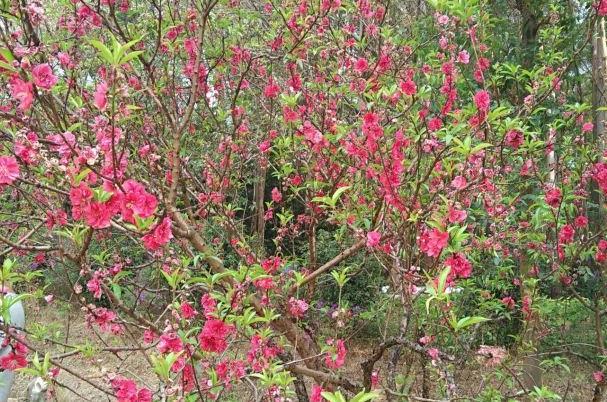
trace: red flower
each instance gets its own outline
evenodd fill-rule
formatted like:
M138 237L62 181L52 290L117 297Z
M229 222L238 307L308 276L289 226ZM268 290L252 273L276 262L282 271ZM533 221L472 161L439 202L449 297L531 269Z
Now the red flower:
M366 59L364 58L360 58L355 61L354 66L355 71L360 74L366 71L368 67L368 63Z
M165 217L162 222L155 227L151 232L145 235L142 239L146 248L151 251L155 251L159 249L163 246L167 244L171 238L173 238L171 227L172 227L172 223L171 218Z
M27 83L16 76L12 78L10 83L11 95L14 99L20 102L18 107L23 111L29 110L33 102L34 97L33 92L33 88L32 83L28 82Z
M134 381L133 380L120 377L116 377L110 381L110 383L114 391L119 402L152 402L152 395L151 391L146 388L138 389Z
M589 222L587 217L583 215L578 215L574 220L574 225L579 228L582 228L587 226Z
M271 257L266 259L261 262L262 267L266 273L271 274L275 273L279 268L282 262L282 261L280 257Z
M294 297L290 297L288 305L289 305L289 310L290 314L296 318L302 318L305 314L309 307L308 303L304 300L296 299Z
M522 145L524 140L523 135L520 131L516 130L510 130L506 135L505 139L505 143L509 146L516 149L520 147Z
M575 230L574 230L573 226L568 224L562 227L559 233L559 241L564 244L567 244L572 242L575 234Z
M97 108L101 111L105 110L105 109L107 105L107 100L108 86L106 82L102 81L97 87L94 93L94 103Z
M456 223L463 222L467 217L467 212L464 210L459 210L455 208L451 207L450 206L448 213L448 219L450 223Z
M345 359L347 351L345 347L344 341L340 339L335 342L331 339L326 342L331 346L333 346L333 352L326 355L325 358L325 363L328 368L335 369L339 368L345 363Z
M323 402L322 392L324 392L324 389L320 386L316 384L312 386L312 389L310 397L310 402Z
M180 310L183 317L183 318L188 319L194 318L196 316L197 312L188 302L183 302L180 306Z
M471 274L472 270L472 266L470 262L466 258L463 254L457 253L452 255L452 256L445 260L445 264L451 268L450 276L454 277L463 278L468 278Z
M56 84L58 79L54 74L49 64L45 63L36 66L32 69L32 73L34 80L34 82L37 87L49 90Z
M276 84L272 82L265 87L264 92L264 96L267 98L271 98L269 99L275 98L279 95L281 90L279 86Z
M546 191L545 195L546 203L551 206L551 207L556 208L560 205L562 197L562 195L561 191L558 187L554 187L547 191Z
M478 110L482 112L486 112L489 110L490 104L490 96L488 92L484 90L479 90L474 96L474 101L476 106Z
M156 197L146 191L143 185L133 180L128 180L123 183L122 187L125 191L125 193L121 198L121 214L124 220L131 223L135 223L134 214L141 218L147 218L153 215L156 209L158 203Z
M221 320L215 319L208 319L198 337L198 339L200 346L204 351L222 353L227 347L226 337L234 330L233 326L227 324Z
M406 80L408 81L401 82L400 87L401 92L402 92L406 95L407 95L411 96L416 94L417 90L417 86L416 86L415 82L410 79Z
M14 370L28 366L27 365L27 360L24 354L20 354L15 352L16 351L12 351L7 354L1 357L0 358L0 367L5 370Z
M173 352L177 353L183 350L183 343L181 339L177 333L173 332L169 332L161 335L158 343L156 347L160 353L169 353Z
M367 247L372 248L376 247L379 243L381 238L381 234L379 232L375 231L370 231L372 232L367 233L367 241L366 243Z
M113 213L111 208L109 207L108 203L102 203L94 201L89 205L84 212L85 222L90 226L95 229L101 229L109 227Z
M508 296L501 298L501 301L507 309L512 310L515 308L515 302L513 298L509 296Z
M0 156L0 185L5 184L11 184L19 177L20 171L19 166L15 158L11 156Z
M462 176L456 176L451 183L451 185L454 189L459 190L460 190L464 189L467 185L467 180Z
M275 187L274 187L271 192L271 197L273 202L274 201L276 203L280 203L282 200L282 195L280 191Z
M431 230L425 230L419 239L419 246L421 251L425 252L428 256L433 257L439 257L444 247L448 244L449 236L449 232L442 232L435 228Z
M441 119L437 117L433 118L428 122L428 128L430 132L433 132L439 130L442 126L443 124Z
M605 374L601 371L596 371L594 372L593 373L593 378L595 382L600 383L604 382L605 380Z

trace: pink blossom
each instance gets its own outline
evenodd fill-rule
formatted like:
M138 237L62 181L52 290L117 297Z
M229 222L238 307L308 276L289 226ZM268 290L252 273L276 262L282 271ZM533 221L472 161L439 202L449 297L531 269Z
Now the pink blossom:
M40 88L48 90L52 88L56 84L58 79L53 73L52 69L48 63L44 63L36 66L32 69L32 73L34 80L35 85Z
M300 299L296 299L292 296L289 300L289 311L292 316L296 318L302 318L305 314L309 307L308 303L305 301Z
M582 132L585 133L592 132L594 128L594 124L590 122L587 122L583 124L582 128Z
M181 315L186 319L190 319L194 318L197 314L197 311L193 308L191 304L187 302L183 302L180 306Z
M142 239L146 248L151 251L155 251L166 245L173 236L171 228L172 224L171 218L165 217L160 224L159 224L149 233L145 235Z
M429 355L432 360L436 360L439 358L440 352L437 348L431 348L427 350L427 354Z
M486 112L489 110L490 104L490 96L488 92L484 90L479 90L474 96L474 101L476 106L478 110L482 112Z
M271 197L273 202L278 203L280 203L282 200L282 195L278 188L274 187L271 192Z
M578 215L574 220L574 225L578 228L582 228L587 226L589 222L588 218L587 217L583 215Z
M19 166L16 159L12 156L0 156L0 185L9 185L13 183L19 176L20 172Z
M176 332L172 332L165 333L160 336L159 341L156 347L159 352L164 354L173 352L177 353L183 350L184 346L182 340Z
M107 82L103 81L98 84L94 93L94 103L97 108L101 111L105 110L107 106L107 99L108 87Z
M434 227L432 230L424 230L422 234L419 239L419 244L420 250L427 254L428 256L433 257L439 257L443 249L447 246L449 238L449 232L442 232Z
M513 298L509 296L505 296L500 300L501 302L507 309L512 310L515 308L515 302Z
M93 296L98 299L101 297L102 293L101 280L100 282L99 276L96 272L93 278L87 282L87 288L89 292L93 293Z
M314 384L312 387L310 398L310 402L322 402L325 400L322 396L322 392L324 392L324 390L320 385Z
M430 132L434 132L439 130L443 125L443 123L441 119L437 117L433 117L428 123L428 129Z
M263 260L261 263L262 268L263 268L266 273L271 274L275 273L279 268L282 262L281 258L276 256L275 257L271 257Z
M120 377L116 377L109 381L116 395L118 402L152 402L152 394L150 390L146 388L138 389L134 381L133 380Z
M554 208L556 208L560 205L562 197L562 195L561 191L558 187L554 187L545 192L545 197L546 203L550 206Z
M516 130L512 130L508 131L505 137L505 143L509 146L516 149L520 147L523 144L524 140L523 135L520 131Z
M417 87L415 83L415 82L410 79L406 80L408 81L401 82L400 87L401 92L409 96L415 95L417 91Z
M484 363L486 367L494 367L498 365L507 357L508 353L505 348L497 346L491 346L481 345L478 351L477 350L477 355L484 357L485 359Z
M604 372L600 371L597 371L593 372L593 378L595 382L599 383L603 383L605 380L605 376Z
M468 52L465 50L463 50L459 52L458 57L458 62L464 64L468 64L470 60L470 56Z
M467 181L465 177L461 176L456 176L451 183L451 185L454 189L459 190L460 190L464 189L467 185Z
M14 352L16 351L12 351L7 354L1 357L0 358L0 367L4 370L9 370L13 371L25 367L27 367L28 363L25 355Z
M153 215L157 207L158 202L155 196L147 192L143 185L133 180L128 180L123 183L122 187L125 192L121 198L121 214L124 220L130 223L135 223L134 215L135 215L141 218L147 218Z
M355 62L354 64L354 68L357 73L361 74L367 70L368 68L368 63L366 59L364 58L358 58Z
M450 275L460 278L467 278L471 275L472 271L472 265L466 258L462 253L456 253L451 256L445 260L445 265L451 268Z
M11 95L13 99L19 101L19 105L18 108L23 111L29 110L32 104L34 99L33 90L33 85L29 82L25 82L16 76L14 76L11 80L9 85L11 90Z
M267 85L264 89L264 96L267 98L271 98L269 99L275 98L279 95L281 90L279 86L276 83L272 82L271 83Z
M453 207L449 207L448 215L448 219L450 223L459 223L465 221L467 217L467 212L464 210L459 210Z
M327 342L333 349L333 353L328 353L325 357L325 363L329 369L336 369L341 367L345 363L345 359L347 352L344 341L340 339L336 341L330 338Z
M567 224L562 227L559 233L559 241L564 244L567 244L572 242L575 234L575 231L572 225Z
M366 243L367 247L372 248L376 247L379 243L381 238L381 234L377 231L372 231L367 233L367 239Z
M94 200L84 211L84 216L86 223L90 226L95 229L101 229L109 227L113 213L112 215L112 209L110 208L108 203L101 203Z
M222 353L227 347L226 337L234 330L233 326L227 324L221 320L215 319L208 319L205 323L203 328L198 337L198 339L201 349L208 352L215 352Z

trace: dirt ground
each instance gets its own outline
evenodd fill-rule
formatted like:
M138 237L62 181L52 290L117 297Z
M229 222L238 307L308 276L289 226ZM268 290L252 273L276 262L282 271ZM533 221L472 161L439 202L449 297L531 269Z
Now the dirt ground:
M137 381L139 386L146 385L153 389L157 386L157 381L148 363L141 353L137 351L121 351L114 354L108 352L97 353L95 357L89 357L79 354L57 359L64 367L85 378L100 388L109 389L108 373L117 373ZM116 345L115 337L104 335L87 328L83 313L77 309L68 311L53 304L44 307L34 306L28 306L26 310L26 328L39 323L49 326L55 331L65 334L69 324L69 335L67 341L63 336L57 339L61 342L82 345L88 343L96 348L125 346L124 342ZM58 390L58 400L63 401L104 401L111 400L101 390L69 373L65 370L60 370L57 380L64 388ZM18 374L11 393L14 402L24 401L28 385L32 378L23 374ZM70 350L57 345L35 343L42 349L51 352L53 357L59 357Z
M115 353L97 353L95 357L87 357L82 354L60 357L67 352L63 347L37 343L36 346L43 350L52 352L52 356L57 357L59 362L68 369L90 381L94 386L72 375L65 370L61 370L57 381L65 387L58 390L58 401L111 401L98 387L109 389L108 373L117 373L136 380L139 386L145 385L152 389L157 388L157 381L143 355L136 351L123 351ZM26 315L27 319L27 328L31 331L39 322L64 335L59 340L66 343L82 345L88 343L98 348L120 346L125 346L111 343L114 337L100 336L90 329L86 327L82 312L74 308L70 310L52 304L47 306L28 306ZM584 361L569 358L570 373L562 369L555 369L543 374L546 385L553 391L566 396L564 400L574 402L586 402L592 399L593 386L592 381L592 371ZM455 373L457 383L464 384L461 396L477 394L482 375L487 373L487 369L482 368L473 363ZM351 374L354 379L360 375L360 363L372 349L370 345L360 345L356 347L350 345L347 366L343 369L346 375ZM28 385L32 378L19 373L11 393L13 402L24 401ZM222 400L235 400L244 401L248 398L243 395L237 396L233 393ZM376 366L380 374L386 370L386 361L379 361ZM430 383L432 389L439 379L434 377ZM69 322L69 337L64 339Z

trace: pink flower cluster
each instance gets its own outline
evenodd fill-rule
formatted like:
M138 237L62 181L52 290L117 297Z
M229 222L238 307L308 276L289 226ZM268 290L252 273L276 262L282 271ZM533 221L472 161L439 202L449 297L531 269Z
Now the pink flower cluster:
M289 311L292 316L296 318L302 318L305 314L309 307L308 303L304 300L298 299L291 297L288 304Z
M115 377L109 381L113 389L119 402L152 402L152 392L146 388L138 388L136 384L133 380L121 377Z
M255 334L251 339L249 349L247 353L247 360L254 372L260 372L269 367L271 361L281 353L282 349L279 347L273 344L271 340L264 338L257 334Z
M471 275L472 271L472 265L462 253L456 253L451 256L445 260L445 265L451 268L449 277L452 279L457 278L467 278Z
M330 339L326 343L333 348L325 357L325 364L328 368L333 369L337 369L341 367L345 363L345 359L347 352L344 341L340 339L336 340Z
M101 229L109 227L114 216L120 214L124 221L132 224L136 223L136 217L143 219L153 216L157 208L158 203L156 197L146 191L143 185L133 180L127 180L122 184L122 191L105 181L102 190L110 196L103 201L95 199L93 190L85 182L81 182L78 186L71 189L69 196L71 202L73 219L84 219L87 224L95 229ZM172 221L166 217L142 238L145 247L151 251L156 251L169 242L172 237Z
M19 166L16 159L12 156L0 156L0 185L9 185L13 183L20 175L20 171Z
M234 327L225 323L221 320L212 318L206 321L201 332L198 336L198 341L202 350L209 352L213 352L222 353L227 347L227 343L226 338L234 331Z
M449 232L442 232L434 227L433 229L429 230L428 229L424 230L419 238L418 243L421 251L425 253L430 257L439 257L443 249L447 246L449 238Z
M26 357L28 352L28 348L18 339L7 337L2 344L2 347L7 347L10 343L11 347L11 351L5 355L0 358L0 368L7 370L16 370L20 368L26 367L28 364Z

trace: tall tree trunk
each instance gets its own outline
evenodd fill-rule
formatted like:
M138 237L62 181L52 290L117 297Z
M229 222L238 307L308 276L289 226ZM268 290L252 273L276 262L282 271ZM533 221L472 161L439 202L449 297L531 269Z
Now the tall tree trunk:
M521 342L526 354L522 358L523 365L522 372L522 383L526 391L532 390L536 386L541 387L542 377L538 359L534 356L538 342L537 331L539 324L539 316L534 313L532 305L529 314L524 321L521 336ZM523 54L522 63L523 67L529 68L533 66L537 49L537 36L540 25L541 11L532 5L530 0L516 0L516 7L521 15L521 42ZM520 249L519 268L521 282L520 291L522 300L528 299L532 304L536 291L535 286L528 281L530 277L531 264L524 249ZM547 162L550 173L550 179L554 185L557 179L554 171L556 156L552 151L548 156ZM530 192L534 189L529 187L525 192Z
M540 362L536 356L538 340L539 315L533 311L533 305L536 292L535 286L525 279L529 279L529 273L531 265L524 250L521 250L520 261L520 270L522 281L520 289L521 291L521 296L524 301L527 297L530 302L530 310L525 320L521 337L521 341L525 354L522 360L523 366L521 379L526 391L533 390L535 386L542 387L542 372L539 364Z
M540 12L533 7L530 0L516 0L516 7L519 11L521 15L521 38L523 53L523 67L528 68L533 65L537 48L537 35L540 25Z

